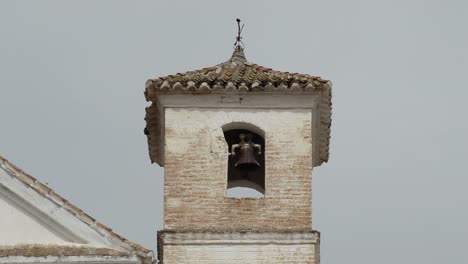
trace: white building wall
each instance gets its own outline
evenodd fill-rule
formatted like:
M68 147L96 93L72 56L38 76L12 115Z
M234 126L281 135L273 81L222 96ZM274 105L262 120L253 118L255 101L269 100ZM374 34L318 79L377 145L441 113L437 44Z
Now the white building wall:
M319 264L319 247L320 241L318 232L313 231L306 232L287 232L283 233L275 232L234 232L224 233L202 232L195 233L191 232L164 232L160 233L158 237L160 261L164 264L240 264Z
M181 245L169 245L164 247L164 264L224 264L303 264L317 264L314 260L314 245L309 244L297 245L261 245L251 244L249 245L189 245L185 246Z
M10 201L0 194L0 244L28 244L35 243L61 243L65 241L60 237L49 230L40 223L30 216L26 212L19 209L12 205Z

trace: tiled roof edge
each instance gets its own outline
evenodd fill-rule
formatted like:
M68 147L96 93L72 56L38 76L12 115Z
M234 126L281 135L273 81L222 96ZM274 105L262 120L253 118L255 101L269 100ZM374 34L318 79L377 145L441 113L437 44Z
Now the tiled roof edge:
M318 76L314 76L307 74L283 72L264 67L253 63L228 60L228 61L217 65L196 70L188 71L151 79L146 82L145 96L147 101L154 101L157 93L205 93L230 92L311 92L326 85L329 81L325 80ZM237 72L242 76L237 78L232 77L233 72ZM229 67L230 63L235 66Z
M82 210L59 195L50 188L40 182L35 178L22 170L22 169L10 162L5 158L0 155L0 166L24 184L32 189L58 206L61 207L76 217L84 223L102 235L120 242L123 247L133 251L141 257L145 258L152 257L153 253L152 250L147 249L136 243L130 241L113 232L112 229L99 222L87 214Z

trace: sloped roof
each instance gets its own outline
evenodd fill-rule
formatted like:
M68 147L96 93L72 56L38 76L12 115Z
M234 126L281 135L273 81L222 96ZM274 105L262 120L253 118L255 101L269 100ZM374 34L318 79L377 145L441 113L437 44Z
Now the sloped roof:
M320 102L319 109L320 113L319 158L314 166L328 161L329 155L331 116L331 82L312 75L277 71L247 61L242 48L237 48L229 60L212 67L205 68L148 80L146 84L145 95L147 101L154 103L147 108L145 133L148 137L150 158L152 162L160 161L160 155L156 142L160 141L158 129L160 129L158 103L158 94L203 94L226 93L320 93Z
M65 210L80 221L104 237L119 245L119 247L135 254L149 263L152 258L152 251L141 246L136 243L130 241L112 231L112 229L98 221L86 213L81 209L74 205L47 186L43 184L35 178L1 156L0 157L0 168L6 171L10 175L22 183L27 187L34 191L57 206ZM81 251L85 255L94 253L99 255L105 255L107 251L110 256L123 255L120 253L116 253L115 250L102 248L93 248L62 246L55 247L51 246L46 247L37 245L24 245L17 248L21 251L28 252L29 255L39 252L38 256L43 253L40 252L61 252L65 255L79 254ZM11 248L0 248L0 251L15 251Z
M282 92L286 91L297 92L306 92L321 89L330 82L319 77L306 74L283 72L274 70L247 61L244 54L243 50L236 50L228 61L215 66L157 78L148 80L147 85L146 93L147 100L152 100L154 93L169 92L174 92L178 93L183 92L237 92L242 91L246 92L250 91L261 92Z

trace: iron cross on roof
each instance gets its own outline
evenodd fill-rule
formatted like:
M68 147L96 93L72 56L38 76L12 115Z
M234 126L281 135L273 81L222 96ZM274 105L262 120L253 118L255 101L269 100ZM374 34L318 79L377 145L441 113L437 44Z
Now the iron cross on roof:
M236 38L236 42L234 44L234 48L236 51L240 51L244 49L245 46L242 40L241 34L244 26L244 24L240 25L241 20L238 18L236 19L238 26L238 34Z

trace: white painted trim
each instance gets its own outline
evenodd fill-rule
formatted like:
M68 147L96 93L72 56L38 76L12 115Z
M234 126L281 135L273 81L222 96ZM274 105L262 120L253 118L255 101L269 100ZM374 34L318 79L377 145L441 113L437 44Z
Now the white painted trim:
M231 108L270 109L285 109L289 108L294 109L311 109L317 107L320 92L295 94L287 93L283 94L273 93L263 93L257 94L253 93L225 94L161 94L158 96L162 107L201 108Z
M63 208L54 203L17 179L14 175L9 175L11 174L0 165L0 192L10 200L15 199L21 210L26 210L28 214L39 223L48 222L43 226L52 232L58 234L66 241L81 244L86 244L90 246L99 246L122 251L123 248L102 235Z
M33 206L21 197L11 190L4 185L0 183L0 198L2 198L8 203L33 219L37 222L42 226L62 239L67 242L74 243L84 244L89 243L77 235L70 230L53 219L48 215L41 211L37 208Z

